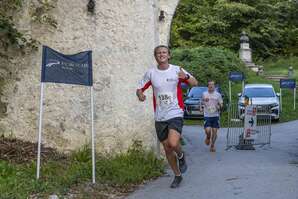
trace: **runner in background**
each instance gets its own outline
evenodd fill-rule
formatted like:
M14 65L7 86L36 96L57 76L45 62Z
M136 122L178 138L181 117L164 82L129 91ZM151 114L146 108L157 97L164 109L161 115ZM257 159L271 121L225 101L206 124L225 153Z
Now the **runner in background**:
M204 109L204 127L206 135L205 143L206 145L210 145L210 152L214 152L216 151L215 146L215 142L217 138L217 134L218 130L220 127L219 116L220 118L220 110L223 106L223 101L220 93L218 93L215 89L215 83L213 80L209 80L208 83L208 90L204 92L202 97L203 101ZM211 146L210 144L211 141Z

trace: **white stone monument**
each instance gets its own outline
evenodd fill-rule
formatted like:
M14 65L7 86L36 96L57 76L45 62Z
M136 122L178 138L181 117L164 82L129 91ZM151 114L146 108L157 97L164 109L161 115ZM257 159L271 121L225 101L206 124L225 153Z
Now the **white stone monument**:
M240 45L239 56L241 60L245 63L245 65L251 69L256 72L258 71L258 67L252 62L252 51L249 44L249 38L245 32L243 31L241 34L240 41Z

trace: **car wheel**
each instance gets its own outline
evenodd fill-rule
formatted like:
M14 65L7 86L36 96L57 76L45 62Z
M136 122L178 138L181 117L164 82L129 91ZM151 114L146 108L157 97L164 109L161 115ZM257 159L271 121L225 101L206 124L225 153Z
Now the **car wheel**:
M272 119L272 121L277 122L279 122L280 118L276 118Z

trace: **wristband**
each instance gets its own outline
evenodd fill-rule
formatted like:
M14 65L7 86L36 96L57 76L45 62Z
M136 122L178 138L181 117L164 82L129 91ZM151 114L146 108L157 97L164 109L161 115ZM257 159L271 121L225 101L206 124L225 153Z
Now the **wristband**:
M185 76L184 80L188 80L190 77L190 75L188 74L186 74L186 78Z

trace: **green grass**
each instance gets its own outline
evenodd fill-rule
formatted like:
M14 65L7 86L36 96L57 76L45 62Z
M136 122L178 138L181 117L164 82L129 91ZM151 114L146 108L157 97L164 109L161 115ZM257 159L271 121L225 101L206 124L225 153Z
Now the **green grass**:
M70 188L87 182L91 180L91 162L90 151L86 146L85 148L70 155L67 160L58 161L50 160L42 165L40 181L35 180L36 170L35 162L19 164L10 163L9 161L0 160L0 187L1 199L21 199L26 198L32 194L37 195L42 198L47 198L48 195L54 193L62 196L68 192ZM163 174L164 170L164 165L163 161L156 158L153 152L144 151L140 143L136 142L128 151L129 152L107 157L101 156L97 156L96 169L96 178L97 182L107 184L111 186L128 187L132 185L141 183L145 180L157 177Z
M276 58L270 59L260 64L264 66L264 71L266 75L287 75L288 73L288 69L291 65L293 67L294 71L294 77L297 81L298 79L298 57L278 57L280 58Z
M287 75L289 66L292 66L294 70L294 77L297 82L298 78L298 57L277 57L279 58L274 58L266 61L261 64L264 66L264 70L265 74L278 75ZM298 119L298 109L297 90L296 93L296 110L293 110L294 99L293 98L293 90L286 89L282 89L282 101L283 106L282 107L281 122L284 122ZM279 82L273 82L276 92L279 92Z
M282 94L282 98L283 104L282 108L283 108L279 122L285 122L298 119L298 96L296 92L297 99L296 97L296 110L293 110L293 91L291 90L287 90L283 89ZM279 82L277 82L270 80L265 79L263 76L257 76L254 72L250 71L249 71L246 78L246 84L251 83L268 83L273 85L275 89L276 92L279 92ZM232 103L237 103L238 98L237 94L241 92L242 88L242 86L240 82L238 83L232 83ZM223 127L227 127L228 125L228 115L227 110L222 113L221 118L221 126ZM203 119L191 120L187 119L189 120L185 120L184 124L187 125L203 125ZM291 60L296 60L295 64L291 65L297 67L296 73L295 73L297 76L298 72L298 58L294 58ZM228 96L225 97L228 98Z

